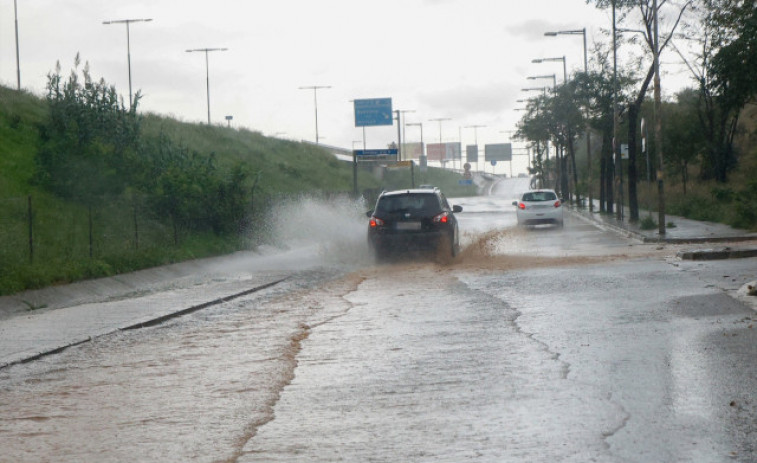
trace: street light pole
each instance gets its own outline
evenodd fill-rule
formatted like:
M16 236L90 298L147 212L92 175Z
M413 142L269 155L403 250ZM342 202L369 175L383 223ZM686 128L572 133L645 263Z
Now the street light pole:
M617 139L618 135L619 116L618 111L618 93L617 70L617 36L616 13L616 1L612 0L612 6L613 60L613 141L612 139L613 155L616 163L614 171L617 178L613 185L617 192L617 206L616 217L618 221L623 221L623 189L622 166L622 159L620 155L619 144Z
M103 25L118 24L126 24L127 40L127 63L128 71L129 93L129 108L131 109L133 104L132 81L130 58L130 24L136 22L151 22L153 18L149 18L145 19L128 19L107 21L103 21Z
M332 86L315 85L310 86L303 86L298 89L305 90L313 90L314 95L315 117L316 144L319 144L318 120L317 97L317 91L320 89L330 89Z
M14 10L15 32L16 58L17 70L17 88L20 92L21 89L20 70L19 42L18 33L17 5L17 1L14 0Z
M556 77L555 73L550 75L530 76L527 77L528 80L545 79L552 79L553 81L553 91L557 90L556 89Z
M662 143L661 100L661 90L660 79L658 17L658 4L657 0L653 0L654 20L654 97L655 139L655 147L658 156L659 164L657 176L658 182L658 231L661 237L666 234L665 211L664 181L663 177L664 169Z
M478 148L477 129L479 128L483 128L487 126L485 125L468 125L470 126L465 126L465 128L473 128L474 130L474 143L476 147L476 156L477 154L476 163L476 167L478 170Z
M588 120L589 114L589 108L587 102L586 111L586 117L587 119L585 135L586 139L587 161L588 200L589 206L589 211L593 212L592 178L591 145L591 138ZM575 30L568 30L552 32L546 32L544 36L571 35L582 35L583 39L584 71L585 75L588 77L588 58L587 47L586 28Z
M562 61L563 65L564 77L563 83L565 84L567 81L567 71L566 60L565 55L561 57L533 59L532 58L532 63L554 62L558 61Z
M415 110L396 109L398 126L398 136L399 140L398 149L398 160L403 160L403 140L405 140L405 126L402 121L404 120L404 114L408 112L415 112ZM400 134L400 126L402 128L401 137Z
M442 140L442 122L445 121L451 120L451 118L434 118L436 119L431 119L428 121L434 122L438 122L439 124L439 142L440 150L441 152ZM445 154L445 159L439 159L443 166L444 166L446 162L446 151ZM441 158L441 154L440 152L440 156Z
M208 56L209 52L220 51L227 51L227 48L202 48L198 49L189 49L185 51L189 53L196 52L205 52L206 70L206 83L207 105L207 109L208 125L212 124L211 123L210 104L209 67L209 61Z
M421 156L425 155L424 147L423 130L423 126L422 122L418 122L420 123L406 123L405 126L418 126L420 129L421 149Z

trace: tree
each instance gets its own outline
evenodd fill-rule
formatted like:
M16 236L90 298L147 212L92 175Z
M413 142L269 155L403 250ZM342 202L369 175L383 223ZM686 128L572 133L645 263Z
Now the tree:
M47 93L46 97L49 107L49 117L40 127L41 145L36 157L36 180L50 190L63 197L89 203L105 195L114 195L122 192L129 178L127 166L136 153L140 131L140 119L135 112L141 95L137 94L131 110L127 110L117 96L115 88L106 84L103 80L96 82L91 79L87 64L79 71L80 59L77 53L74 67L67 81L63 81L58 64L55 72L48 75Z
M661 53L668 45L680 23L684 13L693 5L691 0L685 1L678 5L667 0L658 0L657 13L652 0L587 0L587 3L594 2L599 9L614 8L621 10L621 21L633 17L632 12L637 13L640 29L625 29L621 28L621 32L639 33L645 46L645 55L649 62L644 76L634 98L629 101L627 114L629 159L628 168L628 194L630 220L635 221L639 219L637 187L638 178L637 159L637 133L639 122L638 117L648 89L654 75L654 33L653 26L655 13L659 15L666 9L670 10L674 19L669 27L667 32L663 33L658 52ZM632 38L630 42L634 44L636 40Z
M36 180L58 196L91 205L106 198L114 198L127 193L133 198L141 197L157 220L170 220L174 228L174 240L178 241L179 228L209 229L218 234L238 231L244 220L249 202L248 171L239 165L233 166L227 174L216 168L215 155L206 156L177 145L162 133L157 139L143 140L140 129L141 119L136 112L141 95L137 92L130 110L125 108L114 87L91 79L87 64L79 71L80 60L77 54L74 69L65 83L60 74L60 66L48 75L47 96L50 112L48 120L40 126L41 145L36 157Z
M531 174L536 176L541 187L546 187L550 174L550 170L544 155L549 153L546 150L546 142L549 138L548 122L545 117L542 117L543 109L547 104L547 99L546 95L542 95L529 100L526 113L518 124L518 129L516 133L516 137L526 139L534 142L535 150L535 155L529 170Z
M757 10L753 1L725 0L704 0L704 15L705 35L702 39L702 51L700 57L700 67L702 71L698 78L700 85L701 99L700 120L708 141L708 151L704 161L701 175L704 179L713 178L720 182L726 182L728 173L737 164L737 157L733 147L733 141L737 128L740 114L745 105L757 95L757 82L754 78L753 70L757 68Z
M697 90L687 89L678 93L676 104L669 104L665 106L665 113L666 129L664 139L664 143L666 147L666 159L673 170L680 174L684 195L687 191L689 165L703 154L703 148L706 144L702 132L699 128L697 110L699 96Z

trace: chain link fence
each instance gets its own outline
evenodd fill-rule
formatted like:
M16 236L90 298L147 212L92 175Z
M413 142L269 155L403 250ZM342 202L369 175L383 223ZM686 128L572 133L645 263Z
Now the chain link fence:
M175 231L151 217L136 202L130 203L120 200L103 199L91 206L79 205L62 207L58 201L41 196L26 196L0 199L0 261L5 268L40 262L78 260L122 255L157 246L175 245Z

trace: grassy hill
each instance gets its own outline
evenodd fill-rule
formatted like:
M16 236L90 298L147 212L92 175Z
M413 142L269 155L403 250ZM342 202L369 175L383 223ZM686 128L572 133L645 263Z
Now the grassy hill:
M0 87L0 294L8 294L27 289L120 273L162 264L251 248L267 241L266 228L260 221L279 199L306 194L327 198L334 195L351 195L353 190L353 171L351 163L338 160L332 153L316 145L271 138L250 130L188 123L152 114L143 115L141 123L144 140L154 140L162 136L187 149L205 156L214 155L218 170L229 170L241 163L250 174L247 187L251 189L247 214L250 218L247 228L230 234L195 230L190 226L179 231L166 217L157 217L141 207L136 193L100 201L94 206L60 198L35 183L35 157L40 145L40 127L47 119L49 110L46 100L30 94ZM409 169L390 169L378 180L370 169L358 171L358 189L373 192L382 189L411 187ZM441 187L451 196L474 194L469 188L458 186L459 175L440 169L430 169L421 175L416 172L415 183L432 183Z

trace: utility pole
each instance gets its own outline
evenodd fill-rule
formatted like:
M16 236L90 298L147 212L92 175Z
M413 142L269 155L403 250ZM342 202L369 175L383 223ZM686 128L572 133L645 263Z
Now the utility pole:
M17 90L21 90L20 66L19 45L18 30L17 7L17 2L18 1L14 0L14 8L15 30L16 57L17 71Z
M203 48L199 49L189 49L185 51L189 53L196 52L205 52L206 70L206 81L207 109L207 113L208 125L211 125L210 104L209 67L209 61L208 56L209 52L220 51L224 51L229 50L226 48Z
M321 89L330 89L332 86L315 85L310 86L303 86L298 88L302 90L306 89L309 90L313 90L314 95L315 117L315 124L316 144L319 144L318 120L317 90Z
M130 48L130 24L134 22L149 22L153 20L150 18L148 19L130 19L107 21L102 22L104 25L117 24L121 23L126 25L127 39L127 63L128 71L129 93L129 108L131 109L133 104L132 87L132 75L131 71Z
M404 123L402 122L404 119L404 114L410 112L415 112L415 110L398 109L394 111L397 113L398 129L398 137L399 141L398 152L398 160L403 160L403 150L404 152L403 144L403 140L406 140L405 134ZM402 127L401 138L400 135L400 125Z
M442 122L445 121L451 120L451 118L434 118L436 119L431 119L428 121L434 122L438 122L439 124L439 147L441 153L442 145ZM446 162L446 158L444 159L440 159L442 166L445 166Z
M617 43L616 14L616 1L612 0L613 42L613 146L613 154L615 165L614 173L617 177L613 185L617 193L617 206L616 217L618 221L623 221L623 190L622 167L622 159L620 153L618 135L618 94L617 71Z
M653 0L654 18L654 100L655 136L655 147L659 161L659 165L657 174L658 186L658 231L661 237L666 234L665 211L664 180L663 178L664 168L662 143L661 102L661 91L659 61L659 45L658 22L658 4L657 0Z

